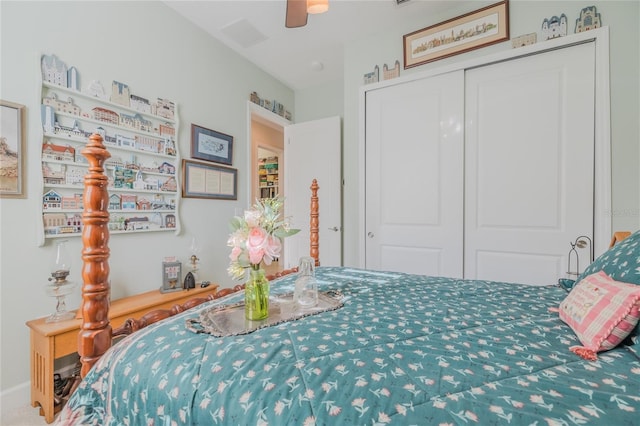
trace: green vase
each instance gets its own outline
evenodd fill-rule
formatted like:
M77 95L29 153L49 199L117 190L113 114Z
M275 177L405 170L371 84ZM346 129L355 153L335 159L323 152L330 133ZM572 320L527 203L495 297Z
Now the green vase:
M251 268L249 271L249 277L245 285L245 317L249 320L262 320L268 317L269 301L269 281L266 279L264 270L260 268L256 269Z

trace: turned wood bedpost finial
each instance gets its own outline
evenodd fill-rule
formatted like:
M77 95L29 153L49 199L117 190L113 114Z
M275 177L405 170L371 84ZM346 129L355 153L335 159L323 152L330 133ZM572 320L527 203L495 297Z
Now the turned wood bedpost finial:
M81 377L84 377L99 358L111 345L111 328L108 317L110 287L109 278L109 250L108 245L109 235L108 224L109 220L108 205L109 200L108 189L108 179L104 172L104 163L111 156L103 144L102 137L98 134L94 134L89 137L88 143L81 153L88 159L89 165L88 172L85 176L84 183L83 206L84 204L82 237L83 245L82 255L83 261L82 276L83 280L82 291L82 324L78 339L78 352L82 361Z
M312 193L310 207L310 256L315 259L315 266L319 266L319 211L318 192L319 186L316 179L313 179L310 189Z

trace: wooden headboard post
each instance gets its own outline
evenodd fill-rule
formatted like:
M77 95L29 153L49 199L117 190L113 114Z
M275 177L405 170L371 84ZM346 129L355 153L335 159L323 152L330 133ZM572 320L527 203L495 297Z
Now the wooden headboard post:
M319 211L318 192L319 186L316 179L313 179L312 184L310 188L312 193L310 207L310 256L315 259L315 267L319 266Z
M104 172L104 163L110 156L99 134L92 134L82 153L88 160L89 168L84 180L82 250L83 265L82 272L83 283L82 288L82 323L78 338L78 351L82 365L80 377L85 377L92 367L111 345L113 336L127 335L141 328L213 299L222 297L234 292L242 290L243 285L238 285L233 288L227 288L205 298L190 299L182 305L175 305L170 309L159 309L147 313L139 320L129 319L118 329L112 330L109 318L110 298L109 265L108 261L110 253L109 246L108 179ZM315 258L315 265L319 266L319 208L317 192L319 187L315 178L311 186L312 193L310 217L310 255ZM275 273L271 280L296 271L297 267Z
M78 339L78 352L82 363L81 377L85 376L100 357L111 345L112 332L108 317L110 288L108 259L110 253L108 245L109 237L108 224L109 220L108 205L109 200L108 189L108 179L104 172L104 163L111 156L103 144L102 136L93 133L82 153L88 159L89 165L88 173L85 177L83 200L84 209L82 238L83 244L82 257L83 261L82 276L83 280L82 291L82 324Z

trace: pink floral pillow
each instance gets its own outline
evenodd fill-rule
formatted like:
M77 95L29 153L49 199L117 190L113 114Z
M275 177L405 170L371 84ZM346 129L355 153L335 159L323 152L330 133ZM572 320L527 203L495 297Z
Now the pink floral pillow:
M601 271L581 280L561 303L559 309L559 317L572 328L584 346L574 346L569 349L586 359L597 360L596 352L612 349L628 336L637 324L640 316L640 286L616 281Z

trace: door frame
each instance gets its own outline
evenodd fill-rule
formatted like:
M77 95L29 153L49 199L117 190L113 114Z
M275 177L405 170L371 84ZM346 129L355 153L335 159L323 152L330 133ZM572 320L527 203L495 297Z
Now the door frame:
M254 171L252 159L253 147L252 122L257 121L268 126L282 131L284 136L284 128L294 123L250 101L246 101L247 103L246 129L247 139L249 143L245 158L246 169L248 173L246 188L247 199L243 208L249 207L252 203L253 185L258 180L257 173L257 167ZM280 195L284 196L284 176L286 169L280 177L279 175L279 187ZM286 260L284 250L281 256L283 265ZM281 156L282 161L278 162L284 166L284 149Z
M250 101L246 101L247 105L246 132L249 143L249 148L246 153L245 162L246 166L246 170L250 171L246 184L247 193L248 195L247 206L250 204L252 191L254 182L254 171L252 167L253 138L252 131L252 121L258 121L268 126L281 130L284 135L284 128L294 123L283 118L280 116ZM284 186L280 185L280 190L284 191ZM284 157L280 163L284 164Z
M386 87L449 72L468 69L567 47L587 42L595 42L595 107L594 122L595 130L594 211L593 247L596 256L607 249L612 234L611 211L611 150L609 64L609 27L602 27L596 29L534 44L515 49L511 49L487 56L476 58L410 75L365 86L360 89L359 97L358 152L358 174L359 178L358 195L358 211L359 231L358 236L359 266L364 267L366 260L365 180L366 110L366 96L368 92L382 89Z

